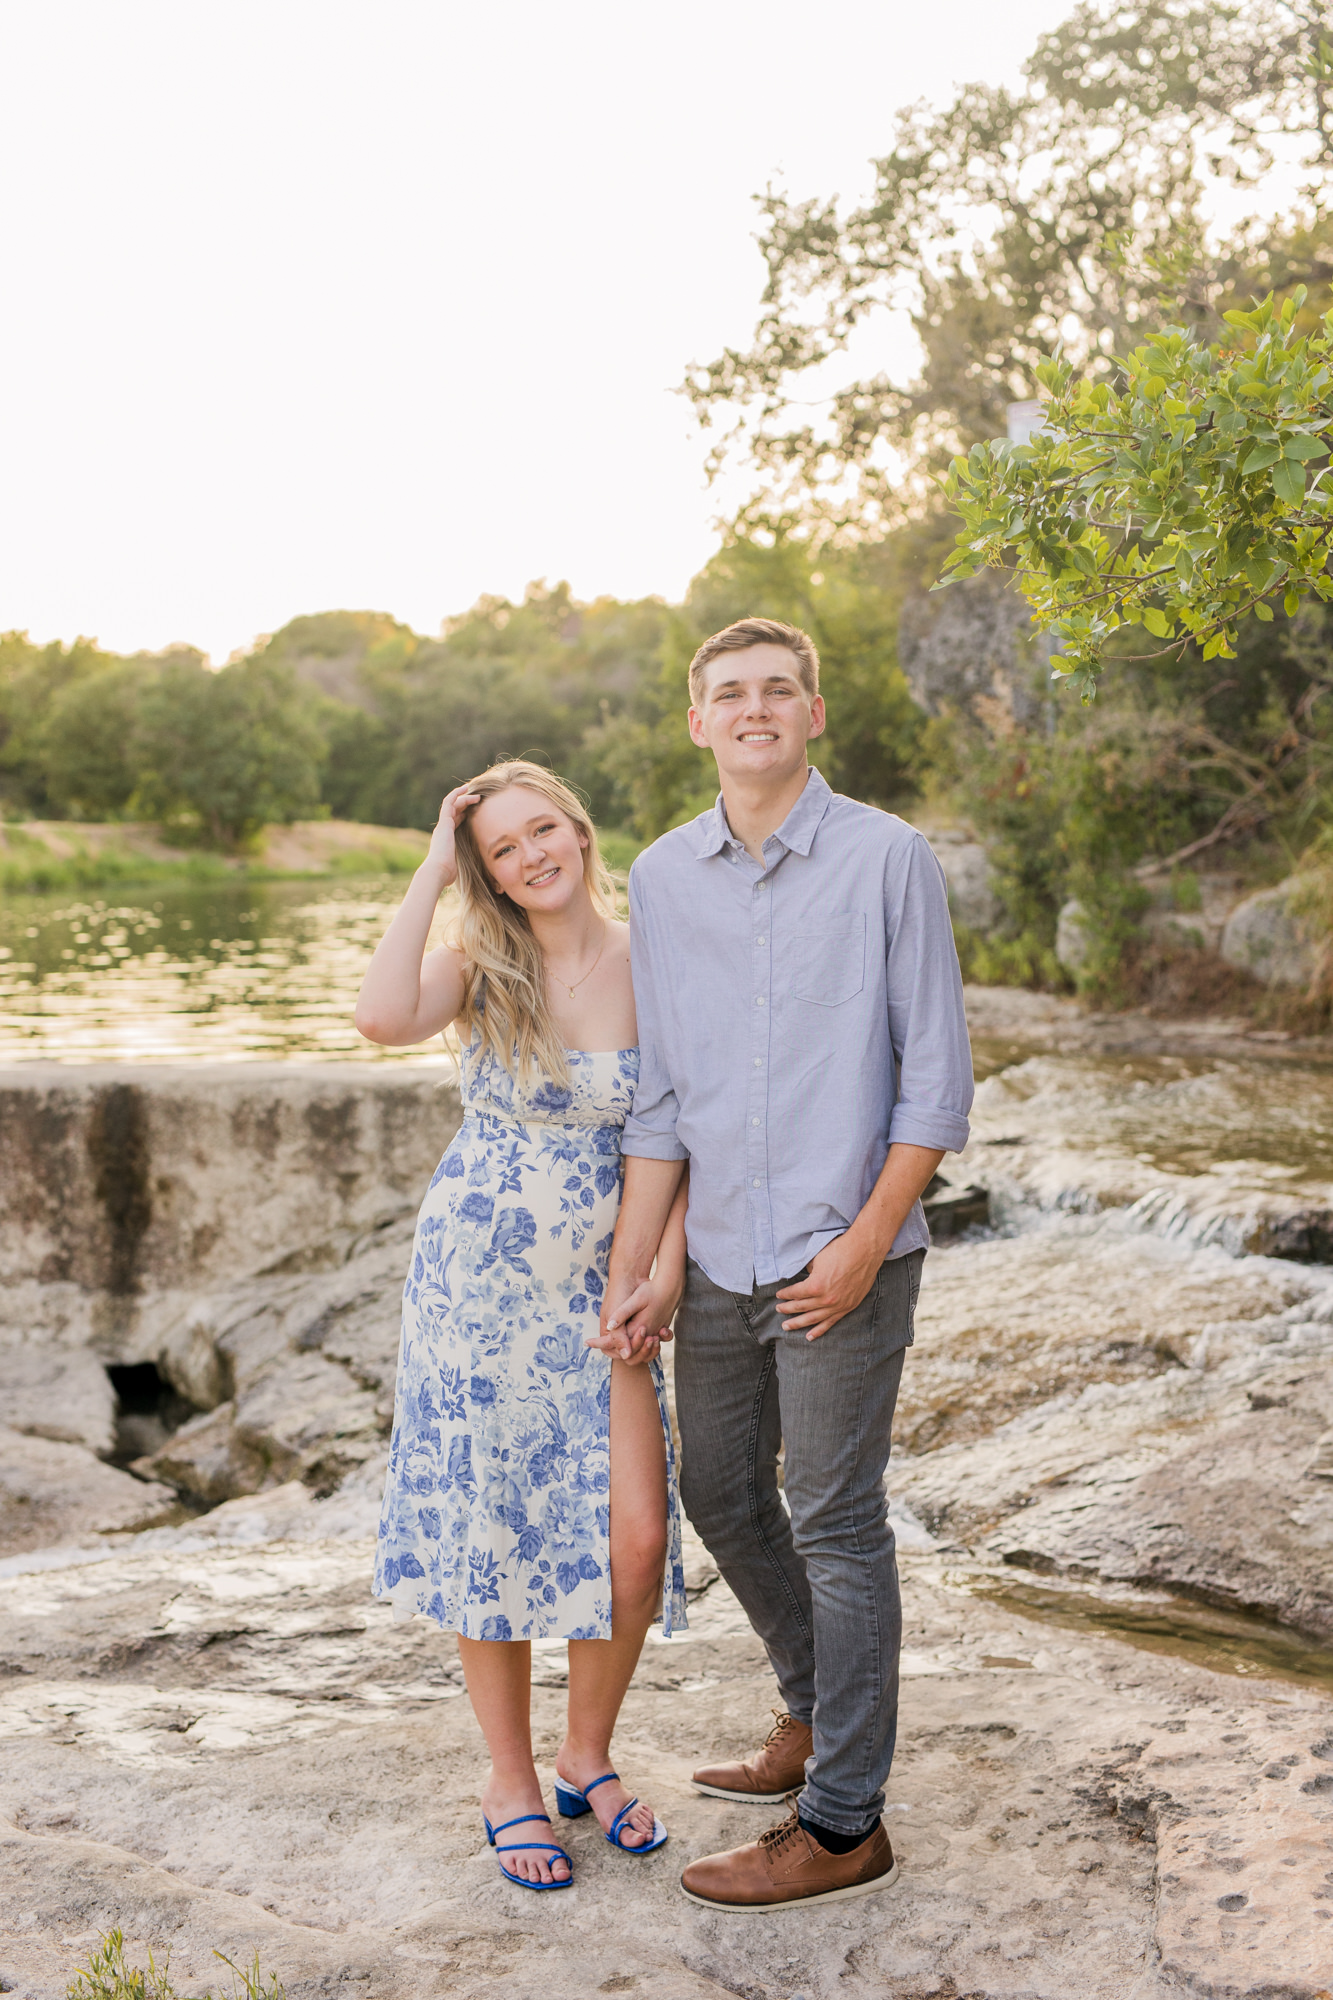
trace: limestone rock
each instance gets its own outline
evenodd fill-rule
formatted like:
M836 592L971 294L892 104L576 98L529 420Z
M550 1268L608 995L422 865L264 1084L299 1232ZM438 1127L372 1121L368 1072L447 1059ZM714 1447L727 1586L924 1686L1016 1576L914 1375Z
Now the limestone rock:
M159 1365L178 1386L226 1385L228 1400L185 1426L138 1468L210 1503L252 1493L296 1476L325 1492L377 1453L390 1432L403 1283L413 1228L409 1222L372 1233L355 1245L355 1255L331 1271L260 1276L186 1304L161 1338Z
M1307 1476L1320 1437L1333 1421L1333 1328L1320 1326L1314 1341L1299 1336L1300 1319L1286 1321L1293 1342L1260 1342L1213 1370L1168 1369L1140 1380L1099 1382L1047 1401L970 1443L959 1443L897 1468L890 1481L933 1530L1020 1569L1174 1590L1212 1604L1258 1614L1326 1641L1333 1640L1333 1490Z
M162 1481L209 1506L282 1483L293 1463L287 1453L277 1458L237 1432L234 1403L229 1402L184 1424L159 1451L135 1462L135 1469L142 1477Z
M984 935L995 929L1001 914L1001 906L992 884L986 848L959 830L951 829L929 834L930 844L946 876L950 912L956 922Z
M1033 628L1029 609L1019 593L995 572L985 572L944 590L910 597L902 609L899 634L899 662L915 698L932 716L949 711L971 714L994 735L1003 736L1036 720L1048 695L1049 671L1047 646Z
M688 1782L699 1756L744 1756L765 1733L777 1689L739 1608L718 1580L701 1582L688 1635L647 1644L615 1738L617 1763L670 1827L670 1848L643 1864L612 1853L591 1819L562 1825L576 1863L576 1891L540 1900L502 1882L479 1827L485 1748L465 1697L455 1641L420 1619L402 1627L368 1597L367 1539L208 1540L205 1523L157 1533L95 1565L0 1577L0 1975L20 1997L59 2000L99 1932L123 1924L132 1963L169 1950L182 1993L217 1985L214 1947L245 1964L254 1950L291 1995L374 1995L376 2000L582 2000L588 1994L656 1992L680 2000L745 1992L823 2000L918 2000L925 1994L1161 2000L1182 1992L1244 2000L1314 2000L1321 1987L1333 1799L1311 1787L1327 1763L1327 1702L1313 1689L1229 1678L1101 1636L1074 1638L975 1596L931 1553L903 1556L908 1627L899 1736L886 1822L902 1872L893 1890L854 1902L728 1923L683 1901L675 1880L687 1860L749 1838L778 1815L699 1798ZM561 1648L534 1661L533 1720L537 1765L548 1786L565 1716ZM281 1490L226 1508L236 1525L269 1511L279 1536L338 1505Z
M115 1445L115 1396L105 1369L97 1355L84 1346L71 1348L46 1339L0 1338L0 1386L6 1423L14 1430L59 1442L80 1444L97 1454L110 1455Z
M1314 975L1320 951L1305 921L1291 906L1298 878L1291 878L1275 887L1247 897L1231 912L1222 935L1221 949L1224 959L1273 985L1306 987Z
M140 1529L168 1517L178 1498L167 1485L140 1480L103 1462L80 1445L36 1437L0 1426L0 1555L11 1556L32 1550L78 1543L105 1533Z
M1091 948L1084 906L1076 899L1070 898L1061 908L1058 916L1055 949L1057 960L1068 971L1076 974L1086 962Z
M155 1359L154 1301L166 1293L185 1299L262 1270L311 1271L339 1264L363 1235L398 1217L414 1214L431 1173L459 1122L459 1105L446 1062L406 1064L199 1064L188 1068L25 1064L0 1071L0 1323L35 1332L30 1313L40 1305L68 1316L67 1288L84 1297L105 1359ZM180 1359L181 1385L201 1386L189 1359Z

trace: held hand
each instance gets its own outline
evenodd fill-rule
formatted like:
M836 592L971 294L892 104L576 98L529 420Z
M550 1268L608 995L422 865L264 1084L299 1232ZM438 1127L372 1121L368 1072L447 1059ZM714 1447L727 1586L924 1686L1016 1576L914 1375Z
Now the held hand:
M645 1281L625 1300L608 1326L621 1325L631 1342L631 1352L621 1357L632 1363L655 1358L661 1346L674 1338L670 1325L683 1293L683 1279L674 1283L666 1281L659 1269L651 1281Z
M632 1365L655 1358L662 1342L674 1337L666 1323L672 1316L679 1301L679 1290L671 1291L645 1279L629 1290L624 1281L617 1283L613 1278L604 1297L598 1333L587 1337L585 1344L617 1357Z
M430 841L428 859L442 871L444 887L451 886L458 876L458 866L456 848L456 833L460 820L469 808L478 802L480 796L461 786L451 791L443 800L438 820Z
M807 1340L818 1339L861 1303L871 1290L884 1256L874 1243L860 1244L851 1229L827 1244L811 1261L806 1277L778 1291L777 1299L784 1331L803 1331Z

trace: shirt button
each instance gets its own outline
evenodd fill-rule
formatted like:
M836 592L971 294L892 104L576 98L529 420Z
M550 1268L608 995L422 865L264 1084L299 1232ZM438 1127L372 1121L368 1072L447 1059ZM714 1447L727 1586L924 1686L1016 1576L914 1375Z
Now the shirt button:
M755 941L757 946L764 946L766 942L766 938L762 935L757 937Z
M759 1127L761 1120L757 1117L753 1117L751 1122L753 1127Z
M754 1058L754 1067L762 1067L762 1058Z
M759 1178L755 1178L752 1183L753 1187L757 1189L761 1186L761 1182Z
M763 1007L765 1004L765 1000L763 996L757 996L755 1004L759 1007Z

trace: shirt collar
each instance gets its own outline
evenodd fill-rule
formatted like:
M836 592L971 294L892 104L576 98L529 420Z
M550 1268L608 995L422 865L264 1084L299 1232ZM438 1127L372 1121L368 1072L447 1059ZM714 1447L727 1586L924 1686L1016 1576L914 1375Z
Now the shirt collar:
M808 856L832 795L830 788L818 770L812 766L802 793L774 837L786 850ZM727 820L722 796L720 792L713 808L704 818L697 855L701 859L712 857L735 840Z

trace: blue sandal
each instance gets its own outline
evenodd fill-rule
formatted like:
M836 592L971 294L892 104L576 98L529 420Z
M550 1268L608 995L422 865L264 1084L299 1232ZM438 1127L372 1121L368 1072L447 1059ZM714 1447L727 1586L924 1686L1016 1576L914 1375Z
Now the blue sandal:
M549 1816L544 1813L520 1816L493 1829L487 1819L483 1819L488 1844L496 1848L497 1862L501 1872L509 1881L528 1889L540 1891L566 1888L573 1885L573 1859L564 1849L553 1842L510 1843L502 1847L497 1844L497 1834L529 1821L539 1820L550 1826ZM523 1850L540 1850L555 1854L566 1861L571 1873L563 1880L552 1879L548 1882L529 1880L509 1870L499 1858L502 1853Z
M605 1836L608 1842L624 1853L641 1856L654 1852L666 1843L668 1834L661 1821L654 1816L652 1840L636 1846L626 1846L619 1837L628 1816L638 1802L635 1797L617 1814ZM567 1784L557 1776L555 1782L556 1801L561 1816L572 1819L593 1811L587 1795L599 1785L619 1778L613 1770L594 1780L582 1792Z

